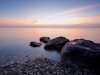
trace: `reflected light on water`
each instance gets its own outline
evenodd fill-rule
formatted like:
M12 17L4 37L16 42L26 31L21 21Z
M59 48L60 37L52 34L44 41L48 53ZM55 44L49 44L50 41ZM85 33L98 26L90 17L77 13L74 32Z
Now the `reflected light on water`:
M38 56L38 55L41 56L45 56L51 59L59 61L60 59L60 53L59 53L55 51L48 51L44 50L44 45L46 45L42 43L42 46L37 48L30 47L29 44L32 41L40 42L39 39L40 37L45 36L50 37L52 39L56 37L63 36L70 40L78 39L83 38L89 40L91 40L95 42L100 43L100 28L0 28L0 61L1 59L0 65L8 62L12 60L19 60L21 57L23 61L24 60L25 56L26 55L30 55L30 56L32 59ZM14 57L16 56L16 58L12 58ZM23 57L24 55L24 58Z

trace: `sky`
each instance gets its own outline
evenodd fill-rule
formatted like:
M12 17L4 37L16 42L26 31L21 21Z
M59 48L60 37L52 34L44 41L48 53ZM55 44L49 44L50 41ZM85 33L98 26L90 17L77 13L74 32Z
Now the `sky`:
M100 0L0 0L0 27L100 27Z

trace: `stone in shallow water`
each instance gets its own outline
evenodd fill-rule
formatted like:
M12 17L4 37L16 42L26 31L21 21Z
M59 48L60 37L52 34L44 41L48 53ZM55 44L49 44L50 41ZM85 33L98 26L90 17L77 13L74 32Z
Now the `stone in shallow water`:
M53 39L46 43L46 46L45 44L44 49L48 50L52 49L56 49L56 50L60 51L62 48L69 40L64 37L60 36L62 37L57 37Z
M42 37L41 36L40 41L46 43L51 40L50 39L49 37Z
M34 41L30 42L30 46L35 47L40 47L41 45L41 43L33 42Z

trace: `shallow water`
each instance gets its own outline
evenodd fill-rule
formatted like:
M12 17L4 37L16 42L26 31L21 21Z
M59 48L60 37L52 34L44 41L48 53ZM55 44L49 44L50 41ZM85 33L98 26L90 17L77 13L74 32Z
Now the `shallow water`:
M89 40L91 40L97 43L100 43L100 28L0 28L0 67L3 63L4 64L15 61L23 61L29 59L35 59L33 58L41 56L46 57L52 59L56 61L59 61L60 59L60 53L56 51L48 51L44 50L44 44L43 42L41 47L34 48L28 45L32 41L40 42L39 39L39 38L43 36L47 36L51 38L51 39L59 36L63 36L70 40L83 38ZM26 56L29 55L29 57Z

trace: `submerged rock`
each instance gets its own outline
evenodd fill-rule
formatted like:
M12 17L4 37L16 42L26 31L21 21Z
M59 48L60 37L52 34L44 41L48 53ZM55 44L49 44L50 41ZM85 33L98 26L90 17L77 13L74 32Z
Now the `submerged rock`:
M41 36L40 41L46 43L51 40L50 39L49 37L42 37Z
M61 61L62 65L66 66L67 68L67 66L79 68L77 67L100 67L100 63L99 65L100 61L100 53L99 49L97 49L96 43L93 42L89 40L81 39L77 39L72 41L71 41L65 44L61 51Z
M40 47L41 45L41 43L33 42L34 41L30 42L30 46L35 47Z
M56 49L60 51L62 48L69 40L64 37L57 37L53 39L46 43L46 46L45 44L44 49Z

